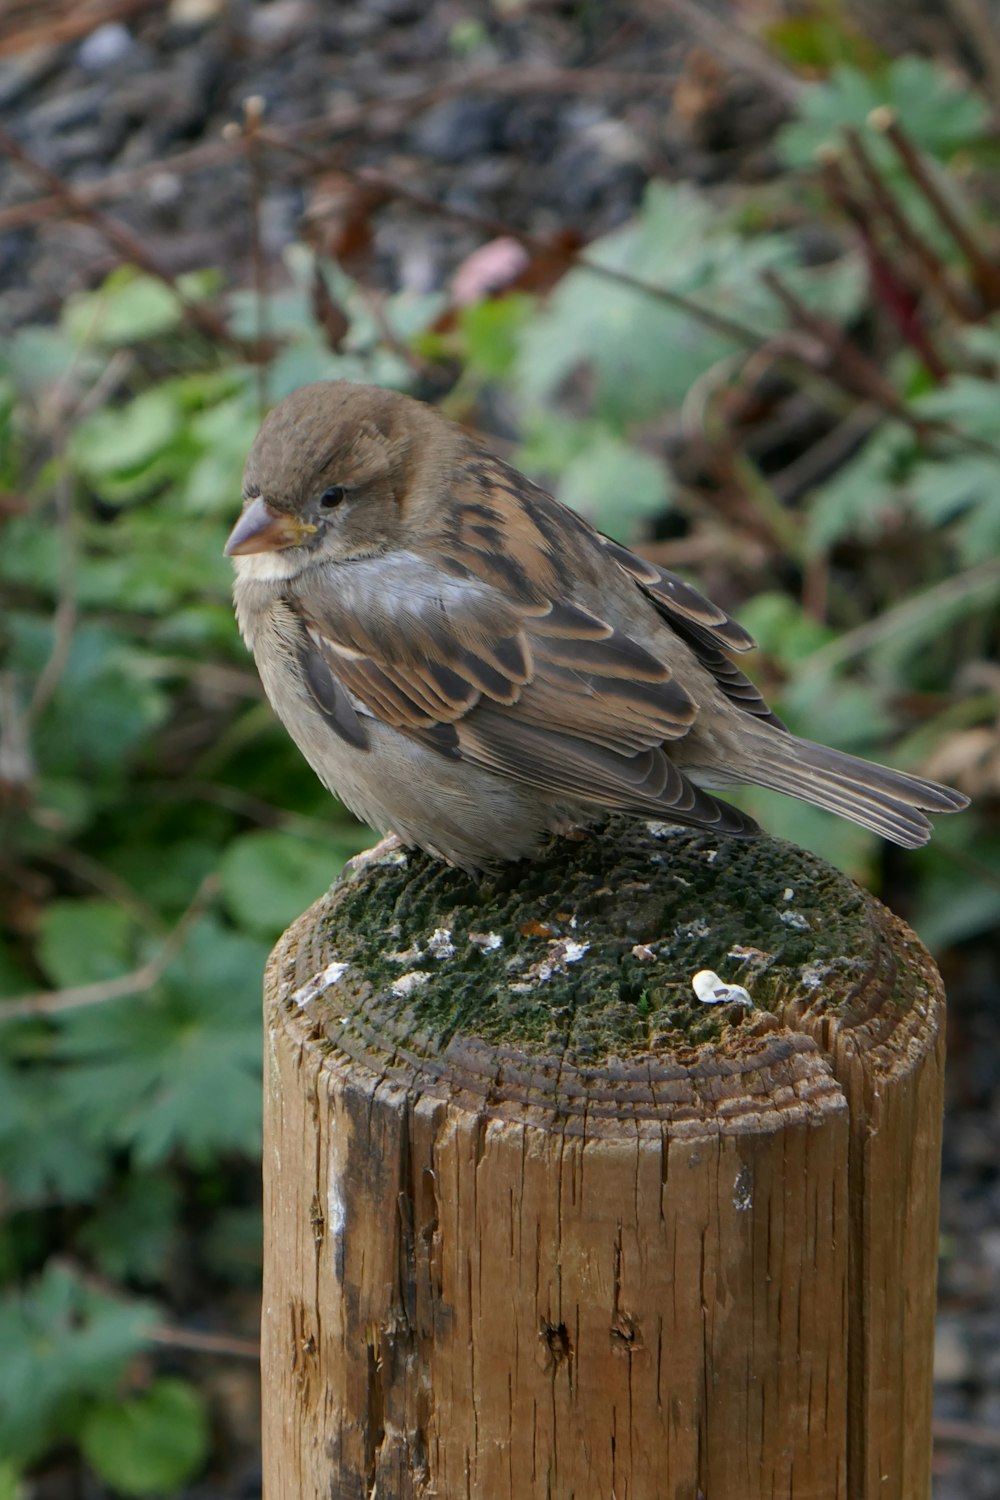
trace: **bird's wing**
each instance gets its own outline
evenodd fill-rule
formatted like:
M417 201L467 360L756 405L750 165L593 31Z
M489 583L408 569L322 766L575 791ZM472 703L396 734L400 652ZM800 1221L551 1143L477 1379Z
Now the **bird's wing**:
M545 594L546 569L536 556L522 578L517 553L480 535L481 548L440 543L432 560L402 551L313 571L297 582L292 603L302 619L310 656L305 682L327 716L343 691L378 719L451 758L468 760L571 801L642 810L736 831L753 825L689 782L659 747L687 733L696 716L696 705L668 665L596 613ZM465 523L491 532L481 506Z
M629 755L685 734L695 719L696 707L669 667L609 622L574 604L552 601L516 602L471 573L455 576L411 553L399 552L377 559L341 564L298 585L293 602L308 638L306 683L325 711L338 700L334 688L324 687L317 661L323 662L336 682L382 721L406 732L453 726L456 732L488 707L521 725L560 732Z
M727 652L745 653L756 645L753 637L722 609L684 580L644 559L602 535L600 540L605 550L639 586L673 630L689 645L702 664L714 677L721 691L736 707L781 729L786 727L770 708L755 685L727 656Z

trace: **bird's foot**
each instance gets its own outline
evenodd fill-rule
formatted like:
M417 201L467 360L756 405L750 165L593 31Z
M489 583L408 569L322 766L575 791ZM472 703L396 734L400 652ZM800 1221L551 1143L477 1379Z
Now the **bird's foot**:
M398 836L390 833L384 836L372 847L359 853L346 861L341 874L341 879L352 880L357 879L371 867L382 864L398 864L406 859L405 846Z

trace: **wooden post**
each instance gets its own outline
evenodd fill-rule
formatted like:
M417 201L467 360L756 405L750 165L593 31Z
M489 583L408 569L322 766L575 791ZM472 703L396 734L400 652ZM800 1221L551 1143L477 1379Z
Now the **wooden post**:
M929 1497L931 1377L943 1051L941 981L913 934L876 901L816 858L776 840L732 841L653 825L617 823L579 843L559 842L546 860L476 882L421 856L398 857L331 891L291 928L274 952L266 980L265 1271L263 1328L265 1500L895 1500ZM747 987L755 1006L700 1004L690 979L704 968Z

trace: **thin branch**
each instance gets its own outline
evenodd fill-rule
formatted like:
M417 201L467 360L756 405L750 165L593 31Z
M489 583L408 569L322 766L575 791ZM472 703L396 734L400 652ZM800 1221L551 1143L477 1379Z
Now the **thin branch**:
M66 873L118 904L141 926L153 935L162 939L166 930L159 916L139 895L128 882L111 869L73 846L53 843L38 850L38 859Z
M656 0L654 5L647 0L642 8L649 14L659 17L663 11L671 11L714 52L736 68L753 75L788 102L797 102L806 86L777 61L753 35L730 20L717 17L703 5L690 0Z
M66 8L64 14L46 21L31 24L0 38L0 58L41 47L64 43L91 32L101 25L113 20L123 20L161 6L163 0L107 0L106 4Z
M979 288L992 309L1000 306L1000 272L969 227L954 209L920 153L901 126L891 108L882 105L871 113L870 123L882 132L891 143L912 181L922 194L942 225L966 258Z
M976 311L965 292L953 284L937 254L912 225L900 206L896 197L875 166L860 131L848 127L845 136L850 154L867 188L876 209L884 218L899 244L903 246L919 268L925 286L933 292L941 304L960 320L967 321L975 317ZM850 199L839 163L834 160L823 163L829 172L829 183L835 183L839 174L846 211L856 218L859 229L867 230L862 209Z
M936 1442L955 1442L988 1449L1000 1450L1000 1428L993 1427L952 1418L934 1418L932 1425L933 1436Z
M808 332L823 348L830 375L852 394L871 400L883 410L913 425L915 421L903 399L877 366L850 340L836 323L811 311L771 268L762 273L762 280L785 309L792 323Z
M667 288L646 281L627 272L595 262L583 252L567 247L563 253L567 263L673 307L741 346L756 350L769 337L762 331L730 318ZM466 224L492 237L507 236L515 239L535 256L551 256L553 246L532 233L512 226L499 219L444 203L421 191L408 187L374 168L348 169L341 164L340 169L360 183L378 188L386 196L410 203L431 215ZM320 153L298 142L290 142L269 131L261 131L261 136L268 144L305 159L317 167L325 164L327 152Z
M231 334L223 318L211 308L191 300L178 290L176 279L127 227L88 204L75 189L70 187L40 162L0 126L0 149L27 173L46 185L68 215L89 222L121 256L167 286L176 297L187 321L203 335L246 357L253 352L244 343Z
M977 50L994 97L1000 95L1000 36L997 32L996 15L991 15L985 0L946 0L946 6L965 31L968 38Z
M882 419L882 412L871 402L859 406L825 435L808 446L793 460L773 476L771 481L776 494L784 505L790 505L808 490L832 475L853 455L874 431Z
M265 110L265 101L261 95L251 95L244 102L244 120L242 134L245 159L249 180L249 207L251 226L251 253L255 303L255 331L258 347L263 349L268 343L268 311L266 266L262 237L260 206L264 195L264 177L263 154L260 149L259 136ZM262 421L268 407L268 385L269 363L261 360L257 367L257 391L259 416Z
M810 673L830 671L864 654L870 649L922 620L930 613L937 613L975 593L1000 586L1000 558L992 558L913 595L876 618L866 622L814 652L806 661Z
M62 463L55 489L56 523L62 547L62 553L57 601L52 620L52 645L47 659L37 678L26 711L26 718L30 727L36 723L58 687L70 655L78 617L78 604L76 590L78 556L73 517L71 482L67 467Z
M12 1020L62 1014L147 991L157 983L183 946L191 928L208 906L220 888L219 876L211 872L200 884L191 902L172 931L150 960L131 972L113 979L52 991L43 991L0 1002L0 1023Z
M509 95L560 92L585 94L614 92L670 94L674 87L673 80L661 74L543 68L519 71L504 66L443 80L411 94L389 100L380 97L328 111L292 126L269 131L272 143L290 147L295 141L348 139L359 133L377 141L391 136L406 125L411 117L439 102L459 94L489 91ZM208 142L137 167L108 174L97 182L77 185L72 192L81 210L131 195L165 171L181 175L230 163L245 150L240 136L231 134L222 140ZM64 193L60 191L0 210L0 232L41 222L66 212Z
M254 1340L244 1339L231 1335L222 1335L161 1325L156 1325L146 1335L153 1344L192 1352L219 1355L256 1362L260 1360L260 1344Z

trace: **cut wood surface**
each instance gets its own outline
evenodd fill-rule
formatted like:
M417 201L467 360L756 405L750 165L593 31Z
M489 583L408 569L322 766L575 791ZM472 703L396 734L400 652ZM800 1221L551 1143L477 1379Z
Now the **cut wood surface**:
M266 982L264 1413L265 1500L915 1500L930 1495L930 1408L942 1074L942 999L937 972L909 930L869 896L816 858L774 839L722 840L673 829L623 824L477 883L420 855L391 860L334 889L295 924L274 951ZM747 987L755 1006L699 1004L690 981L703 968Z

